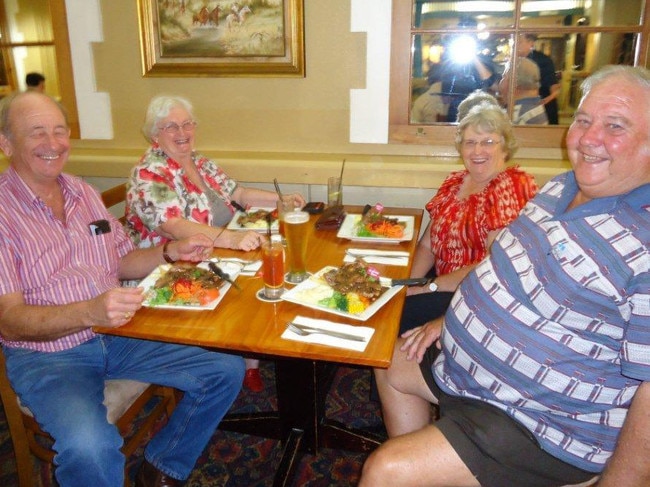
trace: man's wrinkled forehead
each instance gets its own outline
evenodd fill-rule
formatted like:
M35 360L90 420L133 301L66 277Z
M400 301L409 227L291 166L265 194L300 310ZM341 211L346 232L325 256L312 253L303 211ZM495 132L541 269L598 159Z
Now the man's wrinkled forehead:
M43 127L67 127L65 116L59 106L47 97L25 97L15 101L9 114L9 119L11 124L14 128L21 127L28 130Z
M589 107L598 107L598 111L605 110L623 116L627 115L648 105L648 101L650 97L650 92L637 85L625 80L608 80L594 86L585 96L581 101L578 108L577 112L589 111Z

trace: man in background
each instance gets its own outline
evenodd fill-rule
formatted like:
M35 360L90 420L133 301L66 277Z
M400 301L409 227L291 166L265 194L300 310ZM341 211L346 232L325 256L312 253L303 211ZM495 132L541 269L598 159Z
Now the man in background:
M540 72L540 80L539 95L546 111L549 124L557 125L559 123L558 106L557 100L560 90L560 85L558 82L553 61L551 58L542 52L533 48L537 39L537 34L522 34L519 39L518 50L518 55L527 57L538 65Z
M516 63L516 80L514 93L513 118L513 123L519 125L527 124L542 125L548 125L547 113L539 95L540 81L540 71L538 66L531 60L525 57L518 57ZM509 88L510 70L510 65L505 70L500 86L501 92L505 93Z
M28 90L43 92L45 91L45 77L41 74L37 72L31 72L26 75L25 82Z

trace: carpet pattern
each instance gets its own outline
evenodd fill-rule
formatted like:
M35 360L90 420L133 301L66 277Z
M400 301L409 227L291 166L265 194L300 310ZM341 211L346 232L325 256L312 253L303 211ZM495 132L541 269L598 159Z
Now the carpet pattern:
M203 453L185 486L190 487L261 487L272 486L274 475L282 453L282 445L277 441L249 435L217 430ZM366 368L339 367L326 402L327 417L357 428L368 428L376 432L382 429L380 410L377 402L369 399L370 370ZM297 470L292 486L309 487L352 486L357 484L362 466L367 454L336 450L323 449L315 455L304 455ZM265 385L264 391L255 394L243 389L230 410L234 413L246 413L276 409L276 403L273 361L261 361L261 372ZM0 408L0 485L7 487L18 486L11 442L4 415L4 410ZM34 459L34 469L41 481L36 487L56 486L49 467ZM129 478L133 478L142 458L142 448L126 461L129 468Z

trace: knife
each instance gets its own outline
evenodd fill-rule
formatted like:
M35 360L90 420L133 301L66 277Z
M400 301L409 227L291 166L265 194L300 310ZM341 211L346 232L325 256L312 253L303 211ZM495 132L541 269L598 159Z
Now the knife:
M245 208L234 200L231 200L230 202L231 204L235 209L240 211L245 214L246 212L246 208Z
M418 278L397 279L393 279L382 277L381 276L380 281L382 285L393 286L402 285L407 286L424 286L429 284L435 279L426 277Z
M209 269L220 278L229 283L239 291L242 291L239 285L225 272L216 264L214 262L210 261L208 264Z
M358 257L363 258L367 257L372 258L372 257L383 258L400 259L409 258L409 254L407 252L395 251L386 251L384 252L375 250L355 249L346 249L345 253L352 257Z

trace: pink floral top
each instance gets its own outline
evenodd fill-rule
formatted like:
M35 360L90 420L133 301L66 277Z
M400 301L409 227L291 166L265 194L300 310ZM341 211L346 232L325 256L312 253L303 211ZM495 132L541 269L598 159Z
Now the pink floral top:
M509 167L491 180L484 190L461 200L456 197L468 170L455 172L446 178L436 194L425 206L431 217L430 235L432 252L435 258L435 270L437 275L447 274L465 266L480 262L487 255L487 237L489 232L500 229L515 219L527 201L535 194L538 189L533 177L516 167Z
M157 245L168 239L155 232L155 228L172 218L178 217L198 223L219 226L227 224L235 211L231 203L231 197L237 186L237 182L227 176L217 164L202 155L195 153L192 158L200 174L207 186L213 190L214 198L222 199L227 214L221 216L221 221L215 221L217 217L213 211L214 203L208 194L191 182L180 164L165 153L155 142L143 156L139 163L132 170L128 186L126 204L126 214L127 224L131 238L140 247L148 247Z

